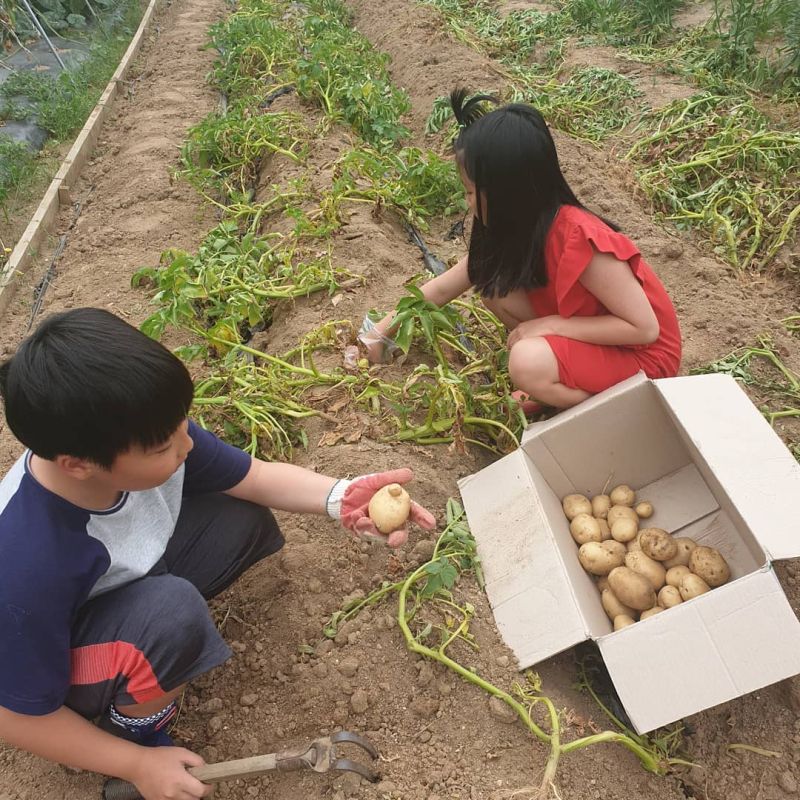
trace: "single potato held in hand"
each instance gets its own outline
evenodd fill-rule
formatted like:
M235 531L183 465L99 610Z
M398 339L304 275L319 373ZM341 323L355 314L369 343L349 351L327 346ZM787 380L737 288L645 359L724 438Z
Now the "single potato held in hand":
M411 506L410 496L400 484L394 483L379 489L371 499L368 506L368 515L381 533L387 534L399 529L403 526L409 517Z
M388 528L388 533L380 529L370 514L377 507L372 504L373 498L389 487L406 484L414 479L413 471L407 468L400 468L384 472L360 476L348 482L342 497L339 517L343 527L359 537L381 541L390 547L400 547L408 540L408 525L412 523L425 530L433 530L436 526L435 517L426 509L410 499L403 489L403 495L389 495L389 507L393 510L394 520L401 520L396 528ZM380 521L385 525L390 521L384 516ZM379 517L382 512L376 511Z

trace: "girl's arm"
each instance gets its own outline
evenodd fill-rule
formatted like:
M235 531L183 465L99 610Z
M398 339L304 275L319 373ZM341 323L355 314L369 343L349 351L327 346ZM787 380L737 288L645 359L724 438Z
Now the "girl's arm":
M508 344L511 348L519 339L545 335L558 335L584 342L602 345L645 345L656 341L660 332L659 324L651 305L641 285L634 275L628 263L617 259L613 255L597 252L579 279L581 284L599 300L609 313L598 316L576 316L565 318L555 315L524 322L517 326L509 337Z
M468 259L466 255L455 265L440 275L423 284L420 288L426 300L440 307L450 302L465 292L471 285L467 268ZM392 322L395 316L395 311L389 313L381 320L375 324L375 329L380 335L390 337L392 332Z

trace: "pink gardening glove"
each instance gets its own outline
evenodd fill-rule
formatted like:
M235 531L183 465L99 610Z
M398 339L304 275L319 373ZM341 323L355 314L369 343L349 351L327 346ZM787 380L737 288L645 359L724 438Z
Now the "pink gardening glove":
M385 535L380 533L368 515L368 506L372 497L379 489L393 483L404 484L413 480L413 471L407 467L395 470L359 477L353 480L347 487L341 499L340 520L345 528L360 536L379 540L394 548L401 546L407 541L408 531L406 527ZM433 515L423 507L412 501L409 520L425 530L433 530L436 526L436 521Z

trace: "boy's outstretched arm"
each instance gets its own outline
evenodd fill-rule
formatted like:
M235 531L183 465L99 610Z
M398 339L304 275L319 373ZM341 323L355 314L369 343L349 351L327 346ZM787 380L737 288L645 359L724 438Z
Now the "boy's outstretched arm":
M266 462L254 458L248 473L242 481L226 493L232 496L275 509L293 512L325 514L340 520L343 526L356 534L378 539L393 547L401 546L407 539L408 531L404 528L384 536L379 533L367 515L367 506L373 494L381 487L393 483L407 484L414 478L411 469L400 469L356 478L351 481L334 479L294 465L278 462ZM432 514L412 501L410 520L426 530L434 529L436 522Z
M49 714L38 716L17 714L0 706L0 740L18 748L52 761L121 778L134 783L145 800L190 800L203 797L212 792L212 787L202 783L187 772L186 767L200 766L204 763L202 758L188 750L176 747L145 747L123 740L103 731L65 706Z

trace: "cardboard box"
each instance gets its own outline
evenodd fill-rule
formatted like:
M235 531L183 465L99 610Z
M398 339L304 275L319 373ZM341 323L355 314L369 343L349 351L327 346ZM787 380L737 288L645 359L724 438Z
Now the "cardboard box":
M800 625L777 579L770 561L800 555L800 521L795 509L800 495L800 465L733 379L718 374L651 381L641 374L549 420L528 427L520 449L459 483L466 512L482 560L488 595L500 633L524 669L589 638L596 640L617 691L636 731L641 734L800 672ZM590 496L624 482L637 490L637 498L651 500L656 511L647 524L719 549L732 569L729 584L614 633L593 579L583 570L559 499L575 491Z

